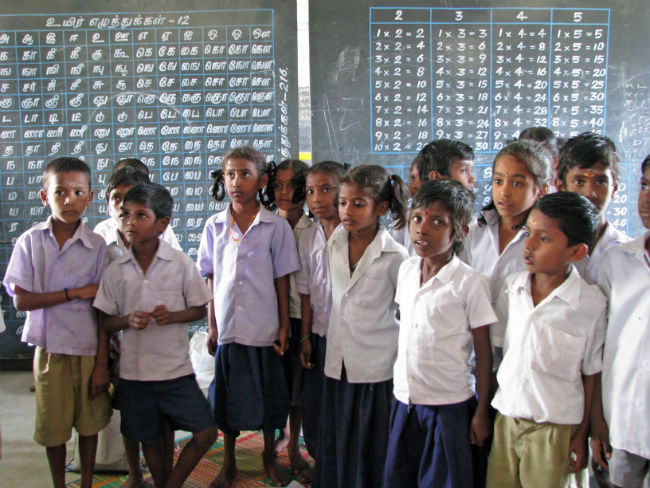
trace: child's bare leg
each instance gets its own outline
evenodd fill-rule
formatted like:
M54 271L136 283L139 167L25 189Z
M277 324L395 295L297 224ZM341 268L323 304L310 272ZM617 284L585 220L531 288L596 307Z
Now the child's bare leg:
M96 452L98 436L97 434L90 436L83 436L79 435L79 443L81 470L81 488L91 488L93 479Z
M165 473L163 454L160 448L160 442L157 440L150 444L142 442L142 448L144 456L152 476L155 486L159 488L166 486L167 479Z
M274 443L275 429L264 429L263 432L264 440L263 465L265 472L272 480L276 486L286 486L289 481L287 474L277 465L276 458L276 453L274 447Z
M236 467L235 452L235 445L236 437L230 434L224 433L224 456L223 465L221 471L210 484L210 488L228 488L232 487L237 471Z
M217 435L217 431L216 427L209 427L194 434L191 440L183 449L164 488L181 488L184 482L209 448L213 445Z
M300 474L300 480L304 483L310 483L312 478L311 467L303 457L299 448L299 440L302 416L302 406L292 406L289 414L290 432L289 442L287 448L288 455L292 470Z
M46 451L54 488L65 488L65 470L66 448L65 443L58 446L46 447Z
M123 436L123 441L129 473L128 479L126 481L122 486L122 488L139 488L144 484L140 461L140 447L138 442L131 441Z
M175 444L174 431L166 420L163 420L162 427L162 431L160 439L160 446L163 457L163 466L165 470L165 478L169 480L174 463L174 446Z

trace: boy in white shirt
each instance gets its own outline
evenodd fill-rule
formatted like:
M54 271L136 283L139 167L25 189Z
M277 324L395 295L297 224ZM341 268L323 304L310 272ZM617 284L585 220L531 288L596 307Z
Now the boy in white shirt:
M571 265L584 257L595 237L599 212L587 199L575 193L560 192L545 196L538 200L528 216L523 255L527 271L509 276L497 301L497 314L501 321L492 328L494 345L503 347L503 359L497 373L499 387L492 404L498 411L494 429L494 439L488 465L487 488L528 487L563 487L569 484L573 473L583 470L587 462L587 438L593 389L596 375L601 371L605 324L606 300L598 288L585 282Z
M597 381L595 392L592 419L591 445L594 458L604 469L609 470L611 483L618 487L633 488L650 485L650 423L647 418L650 405L650 328L647 321L650 316L650 233L646 232L641 238L611 248L605 255L597 281L609 298L609 320L604 351L602 381L602 394ZM638 211L645 228L650 230L650 155L642 163L641 187L638 199Z

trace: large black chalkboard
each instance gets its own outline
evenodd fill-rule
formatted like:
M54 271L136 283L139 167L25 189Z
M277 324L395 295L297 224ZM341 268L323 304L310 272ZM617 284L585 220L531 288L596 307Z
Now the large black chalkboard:
M105 196L102 190L116 160L126 157L138 157L147 163L153 180L168 186L175 200L172 225L185 251L194 256L206 217L221 208L208 198L209 171L221 163L221 157L229 148L249 144L276 160L298 155L296 8L295 2L250 0L83 1L5 1L0 16L0 240L2 244L0 271L3 277L13 242L22 232L48 215L38 199L43 165L57 156L72 155L85 159L92 167L95 202L84 219L91 228L107 215ZM3 289L2 295L7 329L0 337L0 358L30 358L30 350L19 341L23 319L16 315Z
M650 49L650 4L645 0L618 2L592 0L484 1L434 0L430 2L333 0L310 3L310 36L313 160L333 159L354 164L363 163L382 164L405 176L416 152L429 140L445 137L459 139L473 146L477 154L478 204L485 204L490 197L491 162L502 145L528 126L548 126L564 138L590 129L613 138L623 156L619 189L608 211L608 219L634 237L643 233L636 210L640 162L650 151Z

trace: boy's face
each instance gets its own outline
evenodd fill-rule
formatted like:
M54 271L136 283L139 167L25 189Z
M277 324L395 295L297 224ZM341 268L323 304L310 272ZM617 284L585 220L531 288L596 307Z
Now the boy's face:
M409 222L409 231L413 248L419 257L432 259L439 258L443 260L448 260L454 244L452 215L438 200L426 208L416 208L411 211Z
M645 170L641 178L641 186L638 199L638 212L644 227L650 229L650 164Z
M474 161L469 159L464 159L456 158L449 168L450 178L459 182L469 190L474 191L474 185L476 180L472 172Z
M418 163L414 161L411 166L408 181L408 187L410 195L413 197L421 185L421 181L419 175L419 167Z
M612 168L605 167L602 163L598 163L589 168L583 168L575 167L570 169L566 175L564 181L558 179L557 184L559 190L574 192L579 194L590 200L598 209L602 218L617 188L611 169Z
M169 217L164 217L157 219L153 210L148 206L134 202L129 201L122 204L119 220L120 231L131 245L142 243L158 238L163 232L169 222Z
M121 208L122 202L124 196L134 185L123 184L117 186L112 190L108 196L108 208L109 214L113 219L119 223L119 217L121 212Z
M550 218L538 209L533 209L529 215L526 225L527 236L524 243L524 250L523 255L525 264L529 272L535 274L564 275L568 272L570 263L579 261L587 253L587 247L584 243L568 247L568 238L560 228L556 219Z
M79 221L86 209L91 204L93 193L90 187L88 176L86 173L79 171L73 171L65 172L61 171L47 175L44 185L44 189L40 190L40 198L44 205L50 207L53 219L60 222L68 224L72 224Z

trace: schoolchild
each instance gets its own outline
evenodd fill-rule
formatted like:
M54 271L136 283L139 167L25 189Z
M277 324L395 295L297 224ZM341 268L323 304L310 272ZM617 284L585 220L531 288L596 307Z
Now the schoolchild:
M595 378L601 370L606 318L606 300L596 285L590 285L579 276L572 264L583 258L596 235L598 211L587 199L573 192L558 192L539 198L526 220L523 256L527 271L513 274L507 278L497 302L498 323L492 326L494 345L503 348L503 359L497 373L498 389L492 404L498 412L494 428L494 438L488 464L487 488L528 487L568 487L575 473L582 472L588 460L587 438Z
M424 146L420 151L421 161L419 165L419 174L421 182L443 178L457 180L470 190L474 189L475 178L472 172L474 161L474 151L470 146L458 140L444 139L439 139L431 142Z
M317 434L320 415L325 359L327 329L332 306L331 285L327 263L327 242L340 224L337 204L339 187L346 170L343 165L332 161L325 161L314 164L306 174L306 202L311 213L318 219L317 223L301 235L298 244L301 268L296 274L296 282L301 299L301 308L302 326L300 338L300 358L303 369L303 430L306 447L312 458L316 459Z
M389 443L383 482L384 487L473 487L471 444L481 445L492 429L488 413L492 357L488 325L498 320L491 306L488 280L461 261L457 256L473 215L474 196L461 183L451 180L425 181L411 203L409 226L412 241L417 254L402 263L399 273L396 300L400 307L400 327L397 359L394 368L394 399L391 410ZM476 357L476 382L470 364L472 349ZM473 398L478 390L478 406Z
M104 237L107 244L112 258L122 255L124 250L128 249L128 244L119 230L119 215L123 196L137 183L149 183L148 169L139 159L131 158L120 161L116 164L110 177L105 191L108 207L109 218L98 223L94 228L94 232ZM181 247L171 226L167 226L161 237L175 249L181 250Z
M206 222L198 252L198 267L213 289L214 299L208 312L209 338L208 347L215 355L215 377L210 387L210 398L218 427L224 432L225 457L222 470L212 483L213 487L231 487L236 475L235 440L241 430L264 430L263 466L266 472L275 482L286 486L287 476L275 463L274 430L285 427L289 406L288 390L283 371L283 356L288 345L289 319L289 275L300 268L294 235L287 221L264 207L257 197L268 183L268 166L263 154L249 146L231 150L223 159L223 169L215 171L211 193L216 200L221 201L227 192L231 202L225 210L210 217Z
M409 171L408 186L409 196L409 203L419 188L422 182L420 179L419 170L420 164L424 158L420 152L412 162ZM406 248L410 255L415 254L410 240L410 236L408 230L408 226L403 226L398 229L391 225L390 230L391 235L395 240L397 242L401 244Z
M557 168L559 160L559 152L558 140L553 131L547 127L541 126L533 126L522 130L518 137L519 140L532 140L539 143L551 154L552 158L551 168L552 172L551 183L555 184L557 177ZM549 183L549 193L556 191L556 187L551 187Z
M505 279L510 273L526 270L522 257L525 234L523 227L529 212L537 199L547 191L551 165L550 154L544 148L534 141L523 140L511 142L497 154L492 166L492 199L488 205L484 207L478 220L471 224L463 249L460 255L461 259L477 271L490 279L492 300L495 301Z
M330 237L328 244L328 263L332 285L332 308L327 334L328 338L325 365L326 376L318 437L315 484L323 488L380 486L388 441L388 421L392 391L393 366L397 352L398 324L394 299L399 266L407 256L406 248L395 242L378 220L390 209L399 227L406 222L407 187L398 175L390 175L382 166L362 165L352 169L343 179L339 193L338 206L342 227Z
M302 384L303 369L300 363L301 315L301 301L296 282L295 272L289 275L289 307L290 321L289 348L285 357L285 372L289 389L290 401L288 432L283 431L284 439L276 445L276 451L285 443L292 470L299 475L299 480L304 483L310 483L312 478L311 467L301 455L299 445L303 411ZM309 166L301 160L287 159L279 163L272 174L267 188L272 194L273 203L277 208L279 215L288 221L293 231L297 243L301 235L314 225L313 221L304 213L305 197L305 174Z
M121 431L131 442L142 443L143 451L156 486L180 487L204 454L213 444L217 434L208 403L196 382L189 358L188 323L204 317L211 294L192 260L182 252L175 250L159 238L170 221L173 203L169 192L161 185L149 183L136 185L124 195L120 215L120 230L130 244L129 252L112 262L106 271L93 305L104 314L100 319L101 325L110 333L122 331L118 394L122 420ZM192 440L184 447L172 470L172 455L157 442L163 435L166 422L174 429L193 432Z
M612 247L603 258L597 278L597 282L608 297L608 324L605 342L602 377L602 391L597 382L592 419L591 446L594 457L604 469L609 470L611 483L617 487L634 488L650 485L650 423L648 416L650 393L650 361L647 354L650 349L650 328L647 321L650 316L650 231L637 239ZM643 161L641 168L641 185L638 198L638 212L644 227L650 230L650 156Z
M618 186L619 165L620 157L612 140L605 136L589 132L585 132L568 140L562 149L557 170L558 176L556 184L559 190L572 191L580 194L588 199L598 208L599 214L598 232L594 245L584 259L575 264L581 276L589 283L594 283L602 260L605 253L611 246L630 241L629 237L623 232L616 229L613 224L606 220L606 212Z
M45 167L40 198L45 206L50 207L51 215L46 221L32 227L17 239L4 278L4 285L16 308L27 313L22 335L22 341L36 346L34 361L34 373L36 390L36 424L34 438L37 443L45 445L54 487L61 488L65 486L66 444L74 428L79 432L82 487L90 487L92 483L98 432L108 424L111 414L110 402L107 391L108 381L107 357L108 343L106 334L98 328L96 313L91 303L108 260L106 246L102 238L83 225L81 218L92 199L90 168L78 158L62 157L52 161Z

